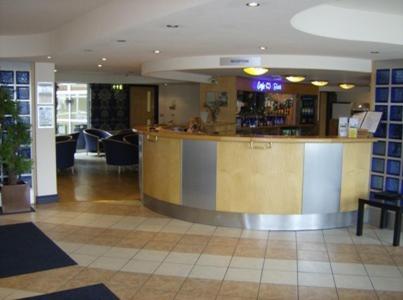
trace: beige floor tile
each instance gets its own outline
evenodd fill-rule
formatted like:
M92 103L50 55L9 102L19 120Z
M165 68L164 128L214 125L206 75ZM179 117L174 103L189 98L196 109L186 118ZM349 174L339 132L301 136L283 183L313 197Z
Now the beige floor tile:
M216 295L212 296L206 295L190 295L184 294L180 292L175 296L175 300L216 300Z
M207 266L195 265L189 275L190 278L211 279L216 280L220 280L224 279L225 274L227 270L227 267L221 267Z
M274 270L281 271L296 272L297 270L297 261L295 260L272 259L265 259L264 268L266 270Z
M337 288L337 292L340 300L374 300L378 299L375 291L371 290L365 290L353 289Z
M143 286L142 290L143 289L151 289L160 290L168 292L178 292L182 285L185 280L185 278L181 277L172 276L152 275Z
M274 240L291 241L296 241L296 236L295 232L281 231L270 231L269 234L269 240Z
M354 263L361 264L362 262L361 257L357 254L359 253L351 252L342 252L336 251L338 252L328 251L329 258L331 262L344 263Z
M129 286L122 284L116 283L112 283L109 282L104 284L120 299L118 300L131 300L134 296L139 288L137 288Z
M335 288L321 287L313 287L299 286L298 290L299 298L301 300L325 300L323 299L330 300L337 300L338 298L337 292Z
M334 277L335 283L337 288L357 289L366 290L373 290L373 287L371 282L368 276L346 275L334 275Z
M374 253L359 253L361 260L364 264L383 265L394 265L394 262L390 256L382 254Z
M203 254L218 255L227 256L231 256L233 255L235 250L235 246L230 246L218 245L210 246L208 245L204 248L203 253Z
M208 246L235 246L238 244L239 240L239 238L230 237L222 236L215 236L213 235L209 241L208 244Z
M161 275L172 276L187 277L192 269L193 265L189 264L179 264L175 263L163 262L158 268L155 272L155 274Z
M296 241L278 240L269 240L267 244L267 248L270 249L290 250L295 250L297 246L297 245Z
M386 291L399 292L403 292L403 279L401 278L387 277L380 277L372 276L370 278L374 287L377 291Z
M37 296L42 294L43 293L39 293L31 291L18 290L14 290L13 293L12 293L4 298L4 300L19 299L28 297L32 297Z
M230 267L237 268L255 269L259 270L263 268L264 260L263 258L257 258L245 257L233 256L231 261L230 263Z
M381 300L399 300L403 299L403 292L393 292L381 291L377 291L378 298Z
M121 284L134 288L138 288L140 287L149 279L150 275L148 274L144 274L128 272L124 272L120 271L121 272L117 272L109 279L108 283L109 282L112 284Z
M73 259L73 260L77 262L78 265L83 266L87 266L89 265L99 257L97 256L90 255L84 254L78 254L72 253L68 255Z
M261 230L263 231L253 230L243 230L241 235L240 238L243 239L252 239L267 240L269 232L267 231Z
M205 235L210 236L215 232L216 228L215 226L204 225L200 224L193 224L189 229L187 232L187 234Z
M237 246L234 253L235 256L251 257L260 258L264 258L265 256L266 247L250 246Z
M108 246L92 245L84 245L84 246L75 251L74 250L74 254L82 254L94 256L99 256L104 255L107 251L111 249L113 247Z
M292 260L296 260L297 258L297 253L295 249L288 249L272 248L268 248L266 253L265 257L271 259L277 259Z
M196 262L200 256L200 254L198 253L188 253L174 252L170 252L166 258L164 262L172 263L187 264L192 264L196 263Z
M291 272L272 270L263 270L261 282L263 283L278 284L293 285L297 285L297 272Z
M123 268L129 261L129 259L127 258L106 257L105 257L99 257L93 262L89 265L89 267L96 268L104 269L113 270L117 271Z
M225 280L228 281L237 281L248 282L259 283L261 278L262 271L261 270L251 269L247 269L233 268L229 267L225 275Z
M331 266L329 262L311 261L302 260L298 261L298 272L311 273L320 273L331 274L332 272Z
M169 252L167 251L150 250L142 249L134 256L134 259L139 260L145 260L149 261L162 262L167 256Z
M331 263L333 274L344 275L365 275L366 277L367 273L366 270L363 264L347 263L335 263L333 262Z
M219 292L219 295L222 296L242 297L247 298L252 298L256 299L258 295L259 285L258 283L249 282L231 281L224 281Z
M327 262L329 261L329 257L326 251L312 251L302 250L298 250L298 260L315 261L320 261Z
M259 290L259 294L258 299L261 300L297 300L298 298L297 286L291 285L285 285L281 284L279 285L275 284L261 283Z
M230 263L232 257L230 256L214 255L206 254L202 254L196 263L196 265L212 266L223 267L228 267Z
M193 278L187 278L181 288L179 292L179 294L183 295L204 296L214 296L214 297L218 294L222 281L220 280L201 279Z
M200 235L194 234L192 234L186 233L179 242L179 244L201 245L206 246L209 241L211 238L210 236Z
M327 251L326 245L324 243L312 242L298 242L297 245L298 250L316 251Z
M141 288L135 295L132 299L133 300L172 300L175 298L176 292L168 292L163 290L159 290L146 288Z
M335 285L333 277L331 274L315 273L303 273L299 272L298 275L298 285L300 286L315 287L335 287Z
M172 252L195 253L199 254L204 250L205 246L206 245L194 244L184 244L178 243L172 251Z
M163 242L155 240L150 240L144 247L144 249L150 250L165 251L170 251L176 246L176 242Z
M121 258L125 258L129 259L133 258L135 254L140 250L136 248L135 248L113 247L103 254L103 256L108 257Z
M121 270L121 271L128 272L135 272L139 273L152 274L157 269L160 264L160 262L156 261L148 261L135 259L131 259Z
M402 275L398 267L389 265L377 265L365 264L365 267L370 277L371 276L380 276L393 277L402 278Z

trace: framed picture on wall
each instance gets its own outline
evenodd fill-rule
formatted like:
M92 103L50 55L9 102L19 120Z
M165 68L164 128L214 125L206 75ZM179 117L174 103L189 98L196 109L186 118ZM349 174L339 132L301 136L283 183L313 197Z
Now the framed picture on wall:
M228 93L226 92L207 92L206 95L206 105L209 106L214 106L214 104L220 104L217 106L223 107L228 106Z
M54 87L52 82L38 82L37 87L37 103L40 104L46 104L51 105L53 104L54 94Z

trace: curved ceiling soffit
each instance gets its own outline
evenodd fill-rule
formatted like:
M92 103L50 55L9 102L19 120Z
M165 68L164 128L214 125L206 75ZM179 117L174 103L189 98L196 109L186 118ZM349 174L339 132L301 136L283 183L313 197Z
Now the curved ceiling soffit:
M216 56L204 56L182 57L153 61L144 63L141 68L141 75L149 77L153 77L162 79L181 80L196 82L211 82L212 77L207 75L191 73L192 70L215 69L239 69L250 65L224 66L220 65L220 58L225 57L243 57L242 55L218 55ZM372 60L340 57L301 55L244 55L244 57L261 57L262 66L274 69L302 69L325 70L371 73L372 67Z
M300 31L314 35L331 38L355 41L371 42L398 45L403 45L403 16L399 14L395 14L383 12L368 11L351 8L341 7L329 4L322 4L302 11L293 16L290 22L293 27Z
M72 21L53 31L37 34L28 35L0 36L0 58L30 57L51 55L55 53L64 53L87 47L102 42L116 39L120 34L152 20L213 1L214 0L169 0L171 1L161 0L148 1L141 2L129 0L123 0L118 2L114 1L109 2Z

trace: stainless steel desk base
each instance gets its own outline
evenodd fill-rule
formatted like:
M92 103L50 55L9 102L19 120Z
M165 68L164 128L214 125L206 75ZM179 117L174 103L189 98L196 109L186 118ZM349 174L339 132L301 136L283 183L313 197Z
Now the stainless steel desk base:
M258 214L223 212L188 207L172 204L155 199L145 194L143 196L143 204L148 208L163 215L191 222L217 226L233 227L256 230L315 230L336 228L350 226L355 224L356 216L356 212L343 212L319 214L283 215Z

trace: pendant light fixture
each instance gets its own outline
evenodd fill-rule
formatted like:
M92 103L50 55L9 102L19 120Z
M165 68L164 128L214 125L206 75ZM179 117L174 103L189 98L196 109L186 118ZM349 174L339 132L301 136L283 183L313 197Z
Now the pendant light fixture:
M345 90L347 90L351 89L355 87L355 85L351 83L341 83L340 82L339 87Z
M305 77L304 76L294 75L290 75L285 77L287 81L294 83L298 83L301 82L305 80Z
M327 85L328 83L328 81L320 80L314 80L316 81L311 81L311 84L318 87L323 87Z
M268 70L267 68L259 67L248 67L243 69L244 72L249 75L256 76L262 75L268 72Z

